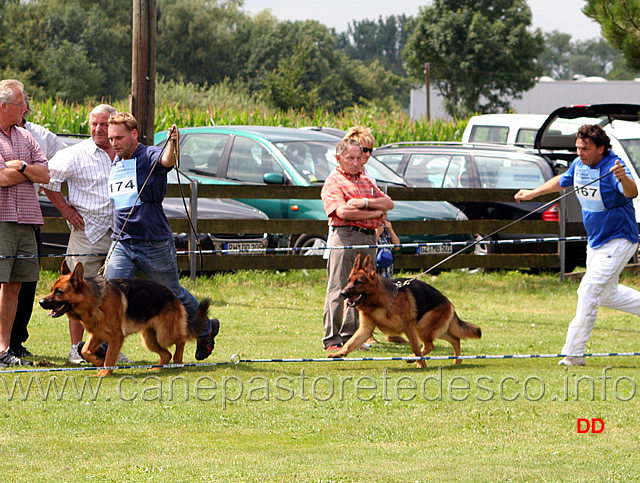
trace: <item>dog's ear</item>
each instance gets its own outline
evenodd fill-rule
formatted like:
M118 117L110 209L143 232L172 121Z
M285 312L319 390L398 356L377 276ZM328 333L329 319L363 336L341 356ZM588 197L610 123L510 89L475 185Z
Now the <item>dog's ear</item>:
M80 262L76 264L71 277L71 283L74 288L80 287L84 282L84 269L83 264Z
M68 266L65 259L64 258L61 267L61 274L64 275L71 273L71 271Z
M365 271L370 272L375 272L375 266L372 261L372 259L370 255L366 255L366 256L362 265L362 267Z
M353 269L355 270L359 270L361 267L361 254L357 254L354 262Z

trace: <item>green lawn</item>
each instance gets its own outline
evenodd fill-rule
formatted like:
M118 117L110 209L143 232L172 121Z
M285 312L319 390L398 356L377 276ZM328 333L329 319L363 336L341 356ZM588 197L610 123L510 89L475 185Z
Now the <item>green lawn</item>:
M555 359L467 360L455 367L451 361L430 361L424 371L402 361L229 363L235 354L243 359L326 358L322 346L322 311L326 278L324 271L242 272L183 282L199 297L212 297L212 311L223 323L214 354L207 361L227 364L149 372L145 369L120 370L106 379L93 378L94 371L0 373L1 462L0 481L389 481L582 481L629 480L640 478L637 451L640 440L636 388L640 363L637 357L588 357L586 367L563 369ZM517 272L478 274L455 271L424 279L444 292L453 302L461 318L482 326L483 339L462 341L463 355L559 353L575 307L577 282L560 282L557 275L530 275ZM36 306L26 347L37 353L41 366L64 367L69 347L67 318L50 319ZM592 352L631 352L639 350L640 331L636 317L602 308L587 351ZM137 334L127 339L123 351L139 365L156 364L157 356L143 349ZM410 356L408 347L385 343L381 342L353 357ZM578 418L603 420L605 429L599 434L577 433ZM445 356L453 353L448 343L439 340L432 355ZM40 294L46 293L56 274L43 272ZM193 342L187 345L185 362L195 362ZM640 277L625 276L625 284L640 288Z

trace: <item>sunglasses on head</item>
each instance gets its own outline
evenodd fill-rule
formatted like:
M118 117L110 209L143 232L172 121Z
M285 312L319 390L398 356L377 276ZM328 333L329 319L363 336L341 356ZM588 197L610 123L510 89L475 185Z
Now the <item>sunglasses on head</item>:
M366 147L362 147L362 149L363 153L367 153L371 154L373 150L373 148Z

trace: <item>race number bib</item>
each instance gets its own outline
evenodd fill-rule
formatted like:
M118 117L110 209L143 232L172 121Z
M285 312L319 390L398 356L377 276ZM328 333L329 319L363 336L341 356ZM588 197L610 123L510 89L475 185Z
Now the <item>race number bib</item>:
M141 201L138 198L138 190L136 168L136 158L120 161L112 167L109 177L109 196L113 203L116 210L130 208L135 205L140 205Z
M600 176L600 170L583 166L576 169L574 175L574 188L579 201L583 209L592 212L600 212L606 210L602 198L600 186L600 180L596 181Z

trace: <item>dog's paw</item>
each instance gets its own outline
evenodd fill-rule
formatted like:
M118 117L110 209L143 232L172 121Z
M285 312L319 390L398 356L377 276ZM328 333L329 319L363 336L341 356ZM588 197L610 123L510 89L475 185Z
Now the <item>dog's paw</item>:
M328 358L342 358L346 356L347 354L343 352L339 351L335 352L334 352L327 355Z
M100 370L96 375L95 373L95 377L101 377L110 376L113 372L113 370L103 369L104 370Z

